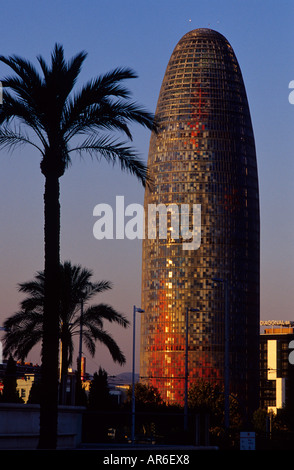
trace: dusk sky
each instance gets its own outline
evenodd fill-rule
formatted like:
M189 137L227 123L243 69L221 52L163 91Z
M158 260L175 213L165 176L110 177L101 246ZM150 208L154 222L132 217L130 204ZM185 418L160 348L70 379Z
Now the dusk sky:
M126 83L136 101L154 113L166 67L173 49L184 34L195 28L212 28L224 35L233 48L241 68L247 92L255 137L260 190L261 226L261 319L293 320L294 282L294 106L289 103L289 82L294 79L294 0L265 1L257 0L180 0L128 0L56 1L16 0L12 2L1 2L0 54L5 56L13 54L22 56L37 64L36 57L40 54L48 60L56 42L63 45L68 59L84 49L88 54L77 87L94 77L120 66L131 67L139 77ZM116 195L125 195L125 203L143 203L144 189L133 176L121 172L119 168L86 157L82 160L76 154L72 165L61 179L61 261L68 260L93 270L93 280L107 279L113 283L112 291L96 297L95 301L108 303L132 320L133 304L140 306L141 292L141 240L96 240L93 235L93 208L100 203L109 203L115 208ZM43 269L43 201L44 179L40 171L40 155L29 146L15 149L12 154L3 149L0 153L0 324L18 309L22 295L17 292L17 284L32 279L37 271ZM106 348L98 345L94 360L85 349L87 368L90 373L97 371L100 365L110 374L132 371L132 326L126 330L110 325L106 326L126 355L127 362L124 368L114 364ZM133 126L134 146L143 160L147 162L150 132L138 126ZM40 364L39 351L34 351L27 359ZM10 75L10 70L1 63L0 78ZM138 317L137 342L139 346L139 330L140 322ZM139 360L139 348L136 349L137 371Z

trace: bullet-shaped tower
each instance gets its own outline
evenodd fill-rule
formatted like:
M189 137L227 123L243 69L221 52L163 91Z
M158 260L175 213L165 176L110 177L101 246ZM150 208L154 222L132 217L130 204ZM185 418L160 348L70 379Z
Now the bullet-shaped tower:
M157 104L156 115L160 131L151 135L148 164L154 187L146 189L144 206L146 218L142 265L142 307L145 312L141 316L141 343L140 372L141 380L158 387L164 401L183 403L186 383L188 389L200 379L222 385L228 372L230 391L238 394L241 407L253 410L258 406L259 360L259 317L260 235L258 178L254 137L247 98L240 68L231 45L221 33L208 29L196 29L184 35L173 51L164 76ZM150 228L150 208L160 214L160 207L166 207L167 232L155 235Z

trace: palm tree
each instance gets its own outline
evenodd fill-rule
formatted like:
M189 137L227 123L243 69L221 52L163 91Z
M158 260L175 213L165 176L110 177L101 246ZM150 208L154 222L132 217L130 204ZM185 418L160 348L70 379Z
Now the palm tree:
M44 291L44 328L42 350L42 396L40 414L40 435L39 448L55 448L57 436L58 405L58 363L59 309L60 221L59 180L71 162L71 153L76 152L104 158L110 162L118 162L123 170L127 170L136 176L144 185L149 183L148 171L145 165L138 157L135 151L123 141L109 137L109 131L121 131L129 141L133 138L129 126L133 121L151 130L156 130L152 115L130 100L130 93L122 84L124 80L137 77L129 68L117 68L86 83L79 92L73 92L86 55L83 51L66 63L63 46L56 44L51 55L51 64L47 65L42 56L37 57L41 72L40 74L32 63L18 56L0 57L0 61L10 67L15 74L2 80L3 91L3 103L0 107L0 148L14 148L19 145L28 144L39 151L41 159L40 167L45 180L44 201ZM82 140L76 145L77 138Z
M96 352L96 341L100 342L108 348L113 360L121 365L125 364L125 356L113 338L104 328L104 321L117 324L125 328L129 325L129 321L112 307L104 303L91 305L81 311L81 302L85 305L96 295L112 288L110 281L91 282L92 272L78 265L73 265L68 261L60 265L60 282L61 286L59 330L59 335L62 346L60 399L63 403L64 386L66 381L68 367L72 364L74 348L74 337L77 335L81 337L91 356L94 357ZM19 291L29 295L20 303L20 310L4 321L5 332L3 353L5 357L12 355L23 362L33 347L41 341L43 335L44 313L45 280L44 271L39 271L33 280L19 284Z

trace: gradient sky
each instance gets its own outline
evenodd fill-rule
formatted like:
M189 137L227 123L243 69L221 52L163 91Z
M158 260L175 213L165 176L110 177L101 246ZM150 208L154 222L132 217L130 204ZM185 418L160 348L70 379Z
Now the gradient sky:
M224 35L233 47L241 68L248 97L256 143L260 190L261 218L261 319L276 319L293 320L294 238L293 189L294 106L289 103L289 82L294 79L293 40L294 0L265 1L257 0L212 0L208 1L188 0L128 0L56 1L15 0L1 3L0 55L18 54L36 63L35 58L40 54L48 59L55 43L62 43L67 59L84 49L88 54L78 85L118 66L128 66L135 70L140 77L127 83L135 100L154 113L166 66L174 47L183 35L193 29L204 27L215 29ZM117 240L98 241L93 236L93 207L99 203L114 204L116 195L124 195L126 203L143 203L144 191L136 179L112 166L76 156L71 167L61 179L61 259L77 263L94 271L93 280L107 279L113 282L113 290L97 298L97 302L107 302L132 320L133 304L140 305L141 289L141 241ZM1 150L0 155L0 324L17 310L22 297L17 291L17 283L32 279L37 270L43 270L43 198L44 180L39 168L40 156L29 147L21 147L11 153ZM88 372L94 372L102 365L110 375L130 371L132 366L132 327L125 330L106 325L126 354L127 362L124 367L114 365L106 348L98 346L94 360L85 350ZM134 126L134 146L147 163L150 132ZM39 350L35 350L27 359L40 364ZM7 67L0 64L0 78L10 73ZM139 320L137 321L137 344L139 339ZM139 352L137 348L136 362L138 370Z

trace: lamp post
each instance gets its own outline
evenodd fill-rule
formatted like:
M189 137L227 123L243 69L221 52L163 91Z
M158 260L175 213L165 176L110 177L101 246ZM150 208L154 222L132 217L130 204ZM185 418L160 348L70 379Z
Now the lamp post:
M80 326L79 335L79 351L77 361L77 374L75 386L75 394L76 394L74 399L76 404L78 404L79 403L82 391L82 358L83 336L83 328L84 314L84 310L85 300L87 296L87 291L82 291L84 292L80 292L80 315L79 328Z
M0 340L0 364L4 363L3 362L3 350L2 343ZM6 328L4 327L0 327L0 331L6 331Z
M185 324L185 384L184 405L184 430L188 430L188 328L189 312L195 312L200 310L196 308L191 308L187 307L186 309Z
M78 367L78 371L79 379L82 380L82 350L83 330L83 321L84 305L84 301L83 296L81 296L81 300L80 305L81 303L80 316L80 323L79 342L79 352Z
M81 380L82 378L82 355L83 335L83 329L84 315L84 311L85 301L87 300L87 296L90 291L91 294L91 288L90 286L86 286L83 291L80 291L80 321L79 342L79 353L78 357L79 367L78 373Z
M228 297L228 282L226 279L215 278L211 279L216 282L222 283L224 285L225 303L225 356L224 363L225 361L224 368L225 368L224 375L224 382L225 404L225 429L228 430L229 428L229 320Z
M132 444L134 444L135 440L135 347L136 325L136 313L144 313L143 309L139 308L134 305L133 310L133 347L132 368L132 421L131 436Z

